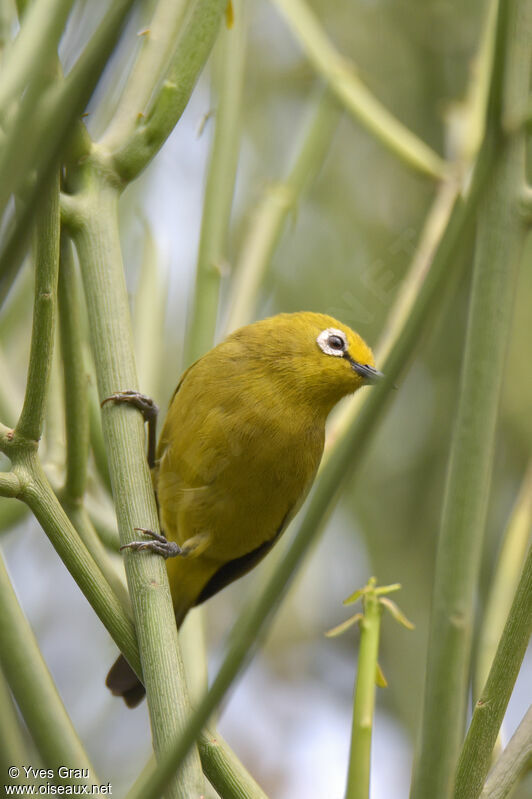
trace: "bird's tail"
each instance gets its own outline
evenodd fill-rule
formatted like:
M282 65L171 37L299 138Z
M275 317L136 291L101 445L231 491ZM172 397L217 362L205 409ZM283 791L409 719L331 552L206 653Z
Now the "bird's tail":
M142 700L145 694L145 690L144 686L122 653L121 653L109 671L106 680L106 685L114 696L121 696L128 707L133 708L137 706Z
M106 678L106 685L114 696L121 696L128 707L133 708L137 706L143 699L145 695L145 687L135 672L126 659L121 653L110 669ZM186 615L188 609L180 613L176 608L176 622L179 629Z

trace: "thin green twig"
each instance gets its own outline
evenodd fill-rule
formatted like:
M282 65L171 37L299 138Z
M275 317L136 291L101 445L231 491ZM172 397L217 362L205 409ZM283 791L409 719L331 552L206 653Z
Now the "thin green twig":
M305 123L305 129L290 171L284 180L274 181L267 186L257 208L253 211L249 225L244 237L235 271L234 283L232 288L228 318L225 325L226 331L230 332L252 320L258 294L266 272L282 234L288 216L295 211L303 193L321 167L328 151L341 113L340 107L328 91L321 90L320 97L312 110L311 119Z
M516 212L517 194L524 170L524 137L518 134L506 141L500 135L501 120L492 114L499 106L500 81L506 60L501 40L511 47L515 44L508 18L510 4L502 4L498 24L494 79L488 109L488 125L485 145L496 159L479 208L474 270L457 413L449 461L438 548L420 746L412 787L412 799L443 799L450 795L461 740L463 735L471 649L474 601L480 565L500 391L512 313L514 287L526 230ZM528 83L529 57L525 50L513 77L524 92Z
M526 772L532 768L532 704L511 739L493 767L487 779L479 799L505 799Z
M35 251L35 277L34 308L31 349L27 383L23 408L16 427L16 435L36 442L41 438L54 340L59 254L59 174L47 189L47 197L41 211L37 225Z
M227 257L228 231L240 144L240 124L242 93L245 69L246 23L244 16L244 2L233 2L235 17L234 28L221 32L213 60L213 82L215 109L215 127L207 174L191 321L187 336L185 366L190 365L213 346L218 315L220 287Z
M177 123L187 104L193 89L215 41L224 9L226 5L226 0L193 0L187 7L187 12L179 31L171 62L164 79L159 85L146 113L138 118L136 126L132 134L120 142L112 154L113 166L122 181L129 182L137 176L147 165L158 151Z
M453 799L477 799L480 795L491 764L493 748L532 633L532 546L528 554L510 612L485 686L475 708L458 764Z
M407 164L425 174L438 180L443 179L447 173L447 166L444 160L389 112L358 78L354 65L338 52L328 38L314 14L303 0L274 0L275 4L289 25L317 72L322 75L345 108L373 134L380 141Z
M60 766L90 769L90 777L81 781L87 784L98 781L82 745L63 705L43 659L31 629L18 603L3 561L0 556L0 605L2 609L0 616L0 657L3 671L34 741L46 767L56 769Z

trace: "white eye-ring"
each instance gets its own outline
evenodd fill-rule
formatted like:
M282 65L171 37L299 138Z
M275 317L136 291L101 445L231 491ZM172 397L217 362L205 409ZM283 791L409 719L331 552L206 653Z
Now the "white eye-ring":
M318 345L322 351L326 354L339 357L343 357L347 349L347 341L344 332L340 330L332 328L327 328L320 333L316 340Z

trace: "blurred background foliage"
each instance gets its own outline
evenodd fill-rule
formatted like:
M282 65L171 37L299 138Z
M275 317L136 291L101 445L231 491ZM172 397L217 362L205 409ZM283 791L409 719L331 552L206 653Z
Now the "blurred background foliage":
M218 726L249 769L271 797L333 797L343 790L349 735L356 634L328 641L322 633L345 617L340 602L373 573L383 583L402 582L400 605L417 627L412 634L389 622L383 624L381 664L390 686L379 690L374 752L373 797L407 796L413 732L419 720L436 540L464 338L473 242L459 253L464 262L461 280L450 283L413 364L394 396L385 420L282 609L264 647L228 701ZM342 116L323 166L289 219L261 289L255 316L306 309L329 313L355 328L368 342L375 342L410 262L435 188L433 182L409 169L349 117ZM438 152L450 156L460 125L486 10L486 2L347 0L334 4L312 0L311 4L338 50L357 64L359 76L392 112ZM150 312L137 296L148 260L154 293L166 298L166 320L156 312L152 321L160 330L158 350L146 353L138 340L140 384L164 409L181 373L186 315L190 309L200 225L205 168L212 132L210 84L217 62L215 52L179 125L150 167L122 198L122 236L134 321ZM1 537L13 580L68 709L100 773L119 790L135 777L130 764L148 754L149 738L146 706L131 714L103 686L115 648L36 525L26 517ZM319 87L316 75L273 5L255 0L247 4L249 27L243 101L241 153L222 288L223 298L229 297L234 268L256 204L271 184L287 175ZM530 241L516 296L515 316L504 384L481 586L488 585L501 535L522 479L532 445L532 371L530 363L532 277ZM0 401L2 422L14 424L25 386L32 301L30 267L23 267L0 317L2 387ZM143 29L154 3L146 3L134 16L89 108L88 129L97 138L113 109L136 46L135 32ZM206 608L208 646L213 661L238 609L273 565L268 560L256 571L218 595ZM67 69L96 25L107 3L78 2L60 47ZM51 403L44 445L48 471L62 468L63 434ZM531 697L531 659L527 660L508 713L508 731L514 728ZM13 513L10 501L0 499L1 514ZM96 500L110 512L110 503L99 489ZM58 365L52 399L60 394Z

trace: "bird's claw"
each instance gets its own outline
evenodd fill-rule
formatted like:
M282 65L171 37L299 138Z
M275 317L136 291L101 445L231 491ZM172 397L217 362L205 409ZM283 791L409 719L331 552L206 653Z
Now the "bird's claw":
M176 542L170 541L163 535L148 529L142 528L134 528L135 530L151 537L151 541L134 541L120 547L120 550L129 549L136 551L141 551L148 550L160 555L166 559L177 556L181 554L181 549Z
M130 404L142 413L145 423L157 417L159 409L153 399L135 390L128 390L130 389L116 392L105 398L101 403L102 408L107 402L111 402Z

